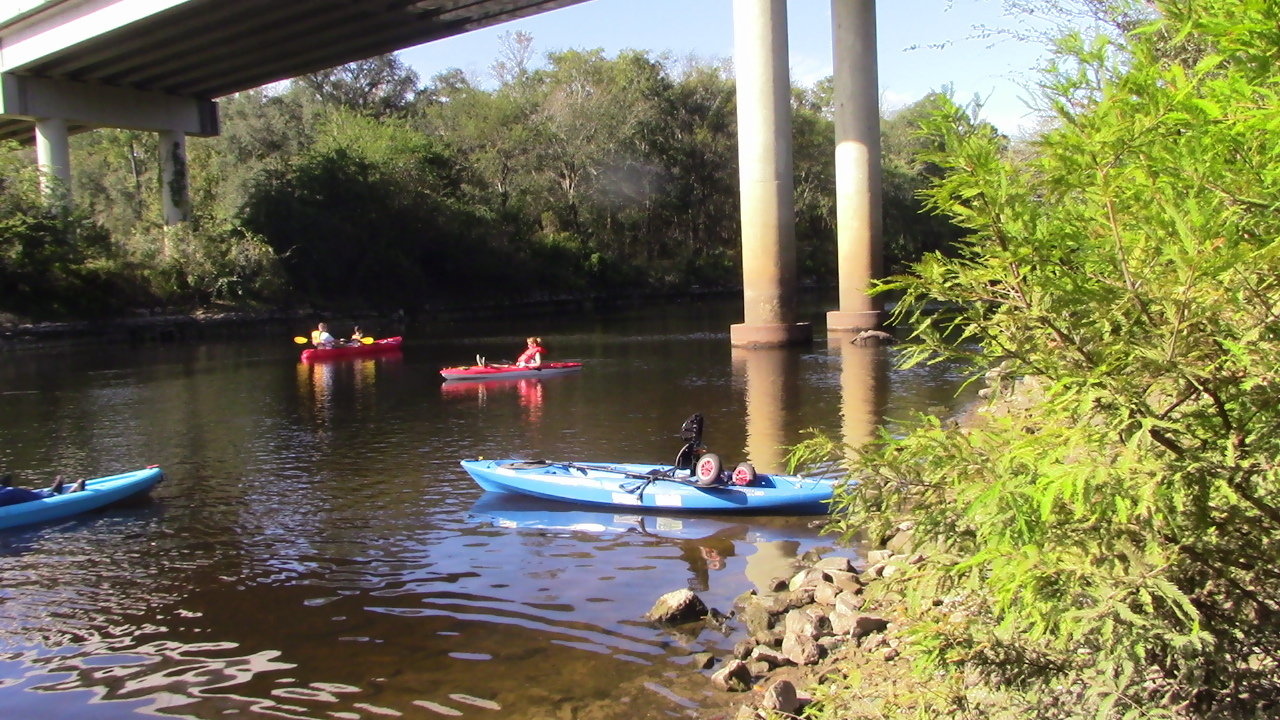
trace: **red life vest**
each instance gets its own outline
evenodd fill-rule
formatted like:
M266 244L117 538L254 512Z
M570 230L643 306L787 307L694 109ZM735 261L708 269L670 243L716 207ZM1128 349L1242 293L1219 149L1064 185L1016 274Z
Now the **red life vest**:
M529 348L518 358L517 363L522 364L533 362L535 355L539 355L545 351L539 346L534 346Z

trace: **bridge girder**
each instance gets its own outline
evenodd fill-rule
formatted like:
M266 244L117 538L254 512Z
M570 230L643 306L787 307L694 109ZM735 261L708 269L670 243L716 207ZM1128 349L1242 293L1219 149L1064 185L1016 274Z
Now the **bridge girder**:
M153 1L161 10L76 42L23 55L10 49L20 64L9 65L0 51L0 70L15 75L205 100L213 99L270 83L581 2L586 0L183 0ZM86 4L53 0L0 22L0 48L15 48L14 39L38 43L42 29L70 5L85 17L95 11L112 12L127 4L146 4L141 0L91 0ZM29 139L33 123L27 118L0 118L0 138ZM92 122L75 123L71 131L93 127Z

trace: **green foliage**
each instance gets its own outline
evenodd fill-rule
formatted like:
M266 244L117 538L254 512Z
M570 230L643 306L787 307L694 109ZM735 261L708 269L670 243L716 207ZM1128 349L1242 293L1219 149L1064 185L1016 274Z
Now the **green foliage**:
M14 154L15 148L10 145L0 149L0 310L43 318L63 318L73 316L96 316L120 306L130 299L111 277L113 254L108 233L83 213L47 202L40 192L38 171Z
M129 238L126 257L138 283L143 285L155 301L163 305L192 308L217 306L248 307L278 304L287 296L287 283L279 258L262 238L235 227L207 228L189 223L172 227L154 227Z
M628 50L609 58L601 49L552 52L536 65L531 35L509 35L492 70L498 86L487 88L458 69L440 74L419 88L417 75L391 54L220 99L221 136L188 140L188 183L195 220L180 232L162 226L159 148L154 133L102 129L73 137L73 191L82 219L109 233L109 258L95 266L120 285L115 294L125 306L285 303L333 306L415 308L426 302L472 299L471 287L485 286L485 301L739 286L742 281L734 83L729 62L681 59ZM831 91L830 81L796 92L794 123L797 258L801 282L828 286L835 281ZM912 158L886 170L886 224L890 263L906 262L954 237L954 227L923 213L918 193L924 178ZM903 134L919 129L913 118L896 124Z
M911 646L919 667L969 679L955 694L939 693L923 713L1054 717L1262 717L1280 702L1280 458L1280 298L1276 271L1280 264L1280 167L1269 161L1280 142L1279 26L1274 3L1199 0L1158 4L1164 20L1130 35L1125 45L1067 37L1043 84L1061 125L1038 142L1038 156L1022 165L1006 160L1000 139L948 102L928 125L942 150L929 159L947 174L929 193L929 202L970 232L958 257L931 256L884 288L904 293L896 317L914 329L907 364L965 356L984 369L999 361L1004 410L974 427L953 431L933 420L900 438L883 438L849 461L854 484L839 494L837 531L879 534L906 518L932 561L895 582L920 617ZM1169 58L1197 57L1190 67Z

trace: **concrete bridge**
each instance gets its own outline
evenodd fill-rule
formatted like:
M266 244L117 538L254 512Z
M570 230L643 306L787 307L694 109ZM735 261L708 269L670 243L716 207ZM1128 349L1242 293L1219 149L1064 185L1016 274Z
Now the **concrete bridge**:
M166 224L184 222L191 211L186 179L186 137L219 134L217 98L254 87L585 1L581 0L10 0L0 12L0 138L34 143L48 193L66 193L71 183L68 135L102 126L159 132ZM731 329L732 344L744 347L781 345L808 340L812 329L796 320L796 256L786 0L733 0L743 242L745 319ZM840 308L828 314L828 331L855 331L879 325L881 307L864 293L871 279L881 274L879 113L874 0L832 0L836 131L835 139Z

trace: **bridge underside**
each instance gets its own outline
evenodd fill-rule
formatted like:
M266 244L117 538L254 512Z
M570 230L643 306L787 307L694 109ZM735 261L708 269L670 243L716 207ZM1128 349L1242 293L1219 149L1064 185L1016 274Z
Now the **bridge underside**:
M584 0L308 0L300 2L273 0L191 0L96 38L94 42L72 46L10 70L13 74L187 97L211 99L289 78L577 3ZM0 118L0 139L31 140L34 125L30 119ZM90 128L74 125L68 127L71 132Z

